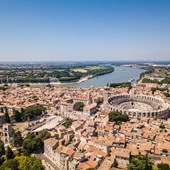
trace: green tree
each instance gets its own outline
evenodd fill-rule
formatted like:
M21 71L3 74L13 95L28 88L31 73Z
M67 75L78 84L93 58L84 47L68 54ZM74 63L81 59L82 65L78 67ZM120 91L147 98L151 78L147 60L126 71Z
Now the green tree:
M6 156L6 158L7 160L12 159L14 158L14 154L10 147L8 146L5 154Z
M13 170L11 168L7 167L6 166L4 170Z
M129 121L129 118L127 114L122 114L116 111L111 111L108 116L109 116L109 121L114 122L116 122L116 124L119 122L125 122Z
M1 157L0 160L0 165L2 165L5 160L4 157Z
M134 157L133 156L130 162L130 164L128 164L127 169L130 170L152 170L152 166L153 164L150 160L149 161L147 156L140 155L138 155Z
M46 87L50 87L48 88L54 87L50 84L47 84Z
M85 106L83 102L76 102L73 107L75 109L73 110L79 111L83 111L84 106Z
M21 109L21 114L25 113L24 112L24 109L22 107Z
M170 166L167 164L162 163L157 165L158 169L159 170L170 170Z
M33 152L38 153L42 153L44 150L44 141L40 138L37 136L34 138L35 144L36 142L35 148L34 150L36 150Z
M21 122L22 120L21 114L18 110L14 110L14 117L16 121L17 122Z
M6 161L0 166L0 170L20 170L18 169L19 163L17 160L14 159L10 159Z
M35 149L37 149L36 146L36 141L35 140L30 138L26 138L25 140L24 138L23 145L24 152L27 152L28 154L35 153Z
M28 107L23 110L22 111L22 118L25 122L28 118L32 119L36 118L38 116L42 115L43 112L45 112L46 108L39 104L35 104L37 105L33 105Z
M44 146L44 140L50 137L50 135L48 131L44 130L40 132L39 133L37 136L32 133L28 133L26 137L23 142L23 148L25 153L29 154L34 153L38 153L43 152Z
M4 155L5 153L5 149L3 141L0 140L0 157Z
M73 120L71 118L67 118L69 119L66 119L65 123L63 125L67 128L69 128L72 124Z
M30 157L22 156L18 158L19 164L19 169L24 170L45 170L45 167L44 167L39 159L35 157Z
M21 133L22 132L16 131L18 132L14 132L12 136L13 140L12 139L13 144L15 147L19 147L22 146L23 140Z
M5 123L11 123L10 119L7 108L4 115L4 119Z
M165 129L165 125L163 124L162 123L159 127L159 128L164 129Z
M129 82L124 82L120 83L111 83L107 84L107 86L115 88L118 87L123 88L127 88L131 89L132 87L131 83Z
M39 138L43 140L44 141L46 139L51 137L50 133L46 130L43 130L39 132L38 137Z

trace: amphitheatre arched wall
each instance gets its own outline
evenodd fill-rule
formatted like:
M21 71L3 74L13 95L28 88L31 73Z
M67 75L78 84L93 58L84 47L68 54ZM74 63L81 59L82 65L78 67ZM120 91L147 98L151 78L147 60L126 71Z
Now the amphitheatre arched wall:
M123 114L125 113L129 115L131 117L140 117L163 118L167 118L169 115L169 105L165 103L164 102L163 100L152 96L140 95L118 94L120 95L115 95L106 99L105 104L105 108L109 111L117 111Z

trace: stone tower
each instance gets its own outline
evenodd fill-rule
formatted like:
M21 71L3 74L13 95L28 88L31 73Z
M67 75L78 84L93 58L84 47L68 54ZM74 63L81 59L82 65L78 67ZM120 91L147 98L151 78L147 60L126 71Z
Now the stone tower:
M92 104L93 101L92 98L91 94L89 92L88 97L88 105Z
M9 123L5 123L7 124L3 124L3 140L5 144L9 144L10 142L10 138L12 135L12 125Z
M109 95L107 91L105 91L103 96L104 98L103 97L104 102L103 100L104 106L105 109L106 107L106 106L108 99Z

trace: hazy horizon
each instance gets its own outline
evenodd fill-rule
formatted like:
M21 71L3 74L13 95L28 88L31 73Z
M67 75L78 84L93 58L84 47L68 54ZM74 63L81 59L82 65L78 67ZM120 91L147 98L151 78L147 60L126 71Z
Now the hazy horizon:
M67 62L65 63L72 62L113 62L117 63L115 62L126 63L126 62L133 63L148 63L146 62L151 63L170 63L170 59L168 60L137 60L133 59L129 60L106 60L102 59L104 60L5 60L7 61L3 60L0 60L0 63L13 63L18 62L16 63L20 62L23 63L38 62L48 63L48 62L52 63L50 62Z
M106 1L102 0L71 0L53 0L49 1L45 0L15 0L0 0L0 62L32 62L41 61L45 62L62 61L142 61L149 61L153 62L170 60L170 1L166 0L162 1L158 0L116 0L114 1L110 0Z

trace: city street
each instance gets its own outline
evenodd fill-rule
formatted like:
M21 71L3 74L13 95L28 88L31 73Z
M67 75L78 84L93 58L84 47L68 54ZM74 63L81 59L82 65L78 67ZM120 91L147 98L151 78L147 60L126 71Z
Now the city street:
M48 170L60 170L52 161L43 154L34 154L34 156L35 156L41 160L43 163L45 161L46 166L48 166Z

